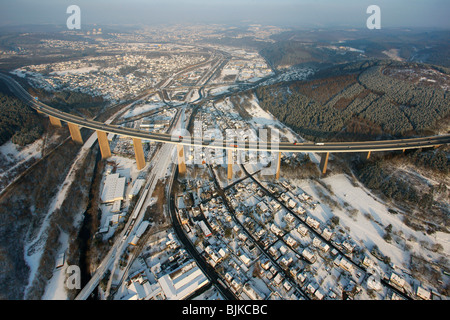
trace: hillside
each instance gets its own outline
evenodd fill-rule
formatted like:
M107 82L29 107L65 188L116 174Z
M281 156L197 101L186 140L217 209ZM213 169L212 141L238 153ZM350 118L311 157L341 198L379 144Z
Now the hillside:
M268 60L274 67L279 68L305 63L327 63L331 64L351 62L363 59L386 59L433 64L450 68L449 52L450 48L448 30L425 30L383 29L375 33L367 29L323 29L314 30L294 30L283 32L273 37L274 43L269 44L260 50L260 54Z
M44 130L42 123L36 112L31 109L18 99L2 92L0 87L0 146L12 138L12 143L22 146L33 142L41 136Z
M448 120L450 115L450 96L448 90L450 83L449 71L445 68L422 64L387 61L353 63L324 70L317 74L313 80L284 83L258 88L256 92L261 106L304 137L313 140L331 141L387 138L436 133L447 130L444 120Z

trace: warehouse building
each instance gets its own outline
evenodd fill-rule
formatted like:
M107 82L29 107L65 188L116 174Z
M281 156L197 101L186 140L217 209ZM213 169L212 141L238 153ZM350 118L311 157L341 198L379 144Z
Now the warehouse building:
M118 173L114 174L111 174L106 177L104 184L101 198L104 203L114 202L118 200L124 200L124 191L125 187L126 179L125 177L120 177Z
M176 270L158 279L158 282L167 300L181 300L186 298L200 288L209 283L209 281L207 278L199 268L195 262L191 262L182 266Z

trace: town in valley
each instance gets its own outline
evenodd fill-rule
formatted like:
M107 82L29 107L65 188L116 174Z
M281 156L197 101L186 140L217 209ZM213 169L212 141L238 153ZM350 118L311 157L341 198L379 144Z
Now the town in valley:
M450 296L449 168L450 70L448 29L390 28L369 31L364 24L368 16L363 9L361 28L298 28L247 21L240 23L172 23L153 25L82 24L82 29L45 25L34 28L0 25L0 227L0 298L7 300L274 300L447 300ZM195 304L184 306L186 314L218 315L229 310Z

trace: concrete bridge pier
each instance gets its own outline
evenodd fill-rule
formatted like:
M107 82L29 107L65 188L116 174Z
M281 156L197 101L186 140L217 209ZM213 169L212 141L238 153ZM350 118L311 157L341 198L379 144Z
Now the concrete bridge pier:
M229 149L227 149L227 166L228 164L227 176L228 180L231 180L233 177L233 151Z
M320 166L320 170L322 174L325 174L327 170L327 166L329 157L329 152L325 153L327 154L322 154L321 157Z
M55 126L56 127L62 127L62 125L60 119L56 118L52 116L49 116L49 118L51 125Z
M135 153L137 168L139 170L143 169L145 166L145 159L143 150L142 143L141 139L133 138L133 145Z
M276 180L279 180L280 176L281 159L281 152L278 152L277 166L276 173Z
M111 157L111 152L106 132L97 130L96 129L98 141L102 157L102 159L105 159Z
M177 150L178 166L179 174L185 174L186 172L186 166L184 152L184 146L180 144L177 144Z
M78 125L70 123L67 123L69 128L70 134L73 141L79 144L83 144L83 141L80 130Z

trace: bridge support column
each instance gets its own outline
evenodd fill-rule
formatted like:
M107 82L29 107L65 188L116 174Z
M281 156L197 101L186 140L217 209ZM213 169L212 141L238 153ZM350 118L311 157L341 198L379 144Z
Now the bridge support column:
M79 126L75 124L69 123L68 124L68 125L71 137L73 141L79 144L83 144L83 140L80 131Z
M179 174L185 174L186 172L186 166L184 152L184 146L180 144L177 144L177 150L178 166Z
M96 130L101 153L102 155L102 159L105 159L111 157L111 152L106 132L102 131Z
M141 139L133 138L133 145L135 153L137 168L139 170L143 169L145 166L145 159L143 150L142 143Z
M61 121L59 119L52 116L49 116L50 123L54 126L57 127L62 127Z
M325 153L327 154L322 154L320 164L320 169L322 174L325 174L327 170L327 166L329 157L329 152Z
M228 164L227 176L228 180L231 180L233 177L233 151L229 149L227 149L227 166Z
M279 180L280 176L280 172L281 160L281 152L278 152L277 166L276 173L276 180Z

